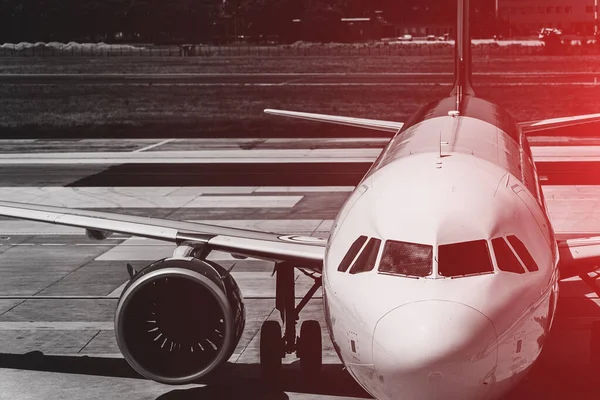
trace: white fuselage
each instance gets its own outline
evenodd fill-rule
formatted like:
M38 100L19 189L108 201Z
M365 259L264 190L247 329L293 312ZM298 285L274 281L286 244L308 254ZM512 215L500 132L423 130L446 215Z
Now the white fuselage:
M335 222L328 244L323 271L324 303L330 336L342 361L359 384L377 399L494 399L505 393L517 383L539 355L553 318L558 290L557 248L535 172L526 143L520 143L493 123L469 116L438 115L415 123L394 138L345 204ZM487 240L494 272L451 277L438 273L438 245ZM433 249L432 273L425 278L378 272L387 240L431 245ZM512 235L520 239L539 268L536 272L526 269L526 261L519 258L525 273L501 271L491 240ZM351 246L361 235L382 240L374 268L365 272L338 271L338 267Z

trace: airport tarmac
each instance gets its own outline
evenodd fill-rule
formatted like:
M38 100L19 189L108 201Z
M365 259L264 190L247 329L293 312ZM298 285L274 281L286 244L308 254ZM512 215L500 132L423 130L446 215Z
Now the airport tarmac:
M119 355L112 324L114 308L128 275L124 265L129 262L138 269L155 260L172 254L172 245L117 234L102 242L89 240L82 230L0 218L0 399L346 399L369 398L347 374L334 353L323 324L324 372L320 381L310 384L303 380L296 359L288 357L279 385L270 386L261 381L258 360L258 332L264 319L276 319L272 264L261 260L237 260L216 251L209 257L226 267L235 266L232 272L246 298L247 322L245 333L227 367L219 374L198 384L175 387L154 383L138 376ZM326 237L336 214L362 173L365 163L323 162L257 164L256 160L248 163L174 166L88 164L84 165L13 165L0 167L0 199L204 222L261 230ZM564 271L556 324L545 351L529 377L508 399L595 399L597 367L590 364L590 323L600 318L600 291L594 271ZM553 173L561 176L561 183L546 184L544 191L556 230L563 236L600 235L600 184L577 184L582 171L573 166L566 175L557 166L578 163L552 163ZM363 140L359 148L353 141L257 141L189 142L174 140L143 151L182 151L203 144L217 151L235 148L247 151L324 149L337 152L342 159L352 149L376 149L383 146L380 140ZM13 148L12 154L19 154L29 146L43 153L58 152L108 151L132 154L162 140L115 142L53 142L4 142L0 148ZM301 315L301 319L323 319L319 292ZM301 297L312 283L308 278L298 275L297 296ZM172 179L176 184L162 185Z
M366 86L389 85L452 85L452 73L424 73L412 72L410 73L242 73L222 74L216 73L146 74L0 74L0 84L31 85L164 85L227 86ZM561 73L557 72L520 72L500 73L492 72L490 73L475 73L473 78L479 86L529 85L533 86L556 85L593 85L598 84L600 73L592 72Z

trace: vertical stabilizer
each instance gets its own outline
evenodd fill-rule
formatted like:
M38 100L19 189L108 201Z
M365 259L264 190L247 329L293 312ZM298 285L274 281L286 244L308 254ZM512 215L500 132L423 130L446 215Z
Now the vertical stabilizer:
M460 107L463 96L471 95L475 94L472 87L471 72L471 45L469 13L470 9L469 0L457 0L458 5L457 12L456 38L454 51L455 55L454 86L450 95L457 96L457 111Z

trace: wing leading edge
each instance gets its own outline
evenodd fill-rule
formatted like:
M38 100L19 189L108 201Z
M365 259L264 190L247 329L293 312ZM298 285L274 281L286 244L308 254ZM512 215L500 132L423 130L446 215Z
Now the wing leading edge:
M307 268L321 269L326 243L325 239L295 235L284 235L206 224L126 215L21 203L0 201L0 216L16 218L99 231L127 234L134 236L149 238L175 243L191 242L208 246L209 249L223 251L236 255L260 258L280 262L292 262Z
M381 131L396 133L402 128L403 123L390 121L368 119L330 115L280 110L270 109L266 109L263 111L267 114L313 121L318 122L330 123L339 125L343 125Z
M576 126L596 122L600 122L600 113L593 114L581 115L549 119L525 122L518 123L524 133L527 134L538 132L550 131L559 128Z

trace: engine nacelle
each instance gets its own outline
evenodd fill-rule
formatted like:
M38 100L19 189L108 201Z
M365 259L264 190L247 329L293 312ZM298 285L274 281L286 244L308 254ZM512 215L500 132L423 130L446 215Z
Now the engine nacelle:
M233 352L243 332L245 321L245 312L242 295L236 282L226 270L215 263L192 258L158 260L135 275L125 288L117 306L115 318L115 332L118 345L127 362L138 372L149 379L168 384L182 384L189 383L207 374L226 362Z

